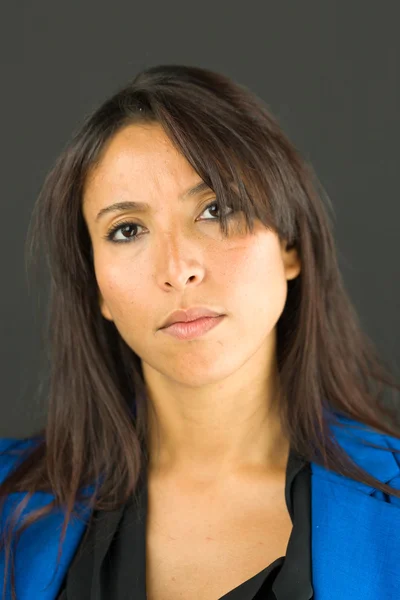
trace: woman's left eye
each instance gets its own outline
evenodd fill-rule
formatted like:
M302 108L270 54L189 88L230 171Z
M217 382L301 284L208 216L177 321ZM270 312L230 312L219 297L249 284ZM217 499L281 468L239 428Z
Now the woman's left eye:
M202 214L208 210L213 209L211 208L215 206L219 208L219 203L216 201L214 201L214 202L208 205L204 210ZM214 220L219 220L220 218L220 216L214 216ZM231 213L228 214L231 214L233 210L234 209L231 209ZM205 220L210 220L208 219L207 219ZM211 220L213 220L212 218Z

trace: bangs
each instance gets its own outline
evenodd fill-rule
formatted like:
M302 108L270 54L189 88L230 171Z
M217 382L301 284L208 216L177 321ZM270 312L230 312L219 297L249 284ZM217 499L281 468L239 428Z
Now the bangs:
M222 209L220 220L221 230L224 236L229 235L229 223L227 211L230 207L243 214L246 231L253 233L255 219L259 220L267 229L275 231L281 238L293 243L298 239L297 221L296 217L299 200L304 192L298 182L298 176L292 164L298 157L260 101L241 106L233 96L228 100L204 86L195 86L194 94L188 94L187 81L183 87L178 82L165 80L155 83L153 78L151 90L147 90L145 81L135 82L120 91L98 109L87 126L93 132L98 130L101 122L103 143L91 157L86 173L98 162L110 138L123 127L136 124L149 125L156 123L161 125L177 151L183 155L200 177L214 192Z
M176 89L174 95L168 101L166 110L164 104L156 107L156 118L176 148L187 160L205 183L214 191L223 210L221 216L221 228L224 235L228 234L227 208L231 207L235 210L243 213L247 231L253 232L254 220L258 219L266 228L274 231L283 238L294 241L297 236L295 213L295 202L291 202L292 192L296 187L296 178L289 172L287 159L268 134L263 136L260 131L250 127L245 115L240 118L233 110L230 120L226 110L218 119L218 101L211 111L200 108L195 112L191 110L185 112L176 97Z

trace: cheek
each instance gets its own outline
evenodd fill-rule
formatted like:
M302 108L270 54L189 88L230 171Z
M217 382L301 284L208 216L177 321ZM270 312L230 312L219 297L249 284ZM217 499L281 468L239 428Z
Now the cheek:
M224 271L221 270L221 279L229 290L227 298L232 300L240 313L246 312L248 317L267 318L279 318L286 302L287 290L287 284L283 261L278 245L273 239L265 238L243 247L232 249Z
M140 310L142 304L144 312L146 306L149 308L148 298L151 297L145 287L146 278L142 275L138 269L127 268L113 265L106 268L102 267L96 270L96 276L99 289L103 302L108 308L115 320L122 320L129 314L131 315L133 310L136 312Z
M250 289L259 286L274 287L268 285L282 280L286 280L283 261L278 245L274 238L265 236L265 238L259 238L245 244L238 246L232 247L219 262L221 273L225 278L230 279L240 288L246 288Z

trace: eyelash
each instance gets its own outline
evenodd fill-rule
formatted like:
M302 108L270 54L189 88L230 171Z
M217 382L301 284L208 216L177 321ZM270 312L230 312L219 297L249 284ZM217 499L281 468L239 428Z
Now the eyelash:
M131 226L142 227L141 225L132 221L126 220L121 222L114 225L109 229L104 237L106 240L116 244L121 243L129 243L136 242L139 237L140 236L136 235L130 238L126 238L125 240L114 240L113 237L117 231L127 226ZM213 206L219 206L219 202L215 201L205 207L201 214ZM207 221L220 221L220 216L212 219L204 219ZM228 219L232 217L236 212L232 210L232 212L227 215Z

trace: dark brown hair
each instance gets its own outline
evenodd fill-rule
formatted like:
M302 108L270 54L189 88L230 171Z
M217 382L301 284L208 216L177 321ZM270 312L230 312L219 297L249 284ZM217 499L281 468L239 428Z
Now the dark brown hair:
M163 65L146 69L88 116L61 154L48 175L34 207L26 248L28 260L39 257L41 245L50 275L49 307L46 328L51 369L46 428L29 438L33 442L0 487L2 501L13 491L28 492L19 507L19 514L35 491L47 491L55 496L52 503L29 515L17 534L58 505L66 510L58 556L76 500L83 498L82 490L85 485L96 484L86 503L91 509L112 510L126 502L136 489L142 465L147 460L148 408L140 359L123 340L114 324L101 316L93 264L91 240L82 213L82 195L87 176L100 159L108 141L120 128L133 123L158 123L204 181L215 191L221 207L243 211L248 231L252 232L255 218L298 249L302 266L300 276L288 282L288 299L277 325L277 357L283 394L280 409L283 427L292 447L310 461L399 497L400 493L359 468L336 443L330 428L340 415L354 419L382 433L400 438L400 427L395 421L399 408L384 401L385 389L400 390L398 385L361 326L347 294L338 267L331 222L328 215L329 201L311 166L298 153L264 103L244 86L210 70L179 65ZM13 531L2 541L9 561ZM229 234L224 210L220 211L222 234ZM11 579L14 599L14 564Z

